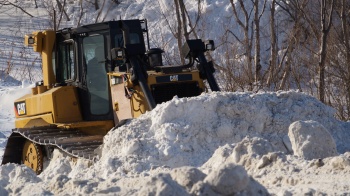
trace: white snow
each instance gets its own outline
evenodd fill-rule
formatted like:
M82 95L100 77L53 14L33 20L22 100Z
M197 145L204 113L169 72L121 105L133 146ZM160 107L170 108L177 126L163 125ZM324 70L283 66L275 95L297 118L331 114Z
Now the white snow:
M350 140L349 123L336 120L333 116L334 110L312 97L294 91L274 93L270 92L260 93L229 93L225 92L205 94L191 98L177 98L157 106L154 110L143 115L110 132L105 136L102 151L102 157L94 163L83 160L72 161L69 157L64 156L56 150L51 161L42 174L37 176L29 169L21 165L9 164L0 167L0 193L33 195L44 194L89 194L146 195L144 194L179 195L192 194L199 195L206 193L210 195L241 194L256 194L260 192L280 195L313 193L336 194L349 193L350 183L347 179L350 175ZM295 127L296 121L311 122L329 133L334 140L340 155L332 155L308 160L290 153L285 144L288 139L288 127ZM0 107L5 108L20 94L31 88L3 88ZM1 108L2 126L4 120L7 121L5 135L9 135L10 128L9 124L13 122L12 111ZM323 142L324 148L332 147L331 143ZM315 140L309 139L309 145L315 145ZM309 148L315 152L321 148ZM316 128L312 133L321 131Z
M336 148L336 145L332 137L328 131L318 122L314 121L296 121L290 125L288 134L291 141L292 147L295 155L301 156L305 159L309 160L314 159L320 159L324 158L338 155Z
M21 82L16 80L10 76L6 76L3 80L0 80L0 129L1 127L0 134L0 150L1 156L2 156L4 148L7 142L7 138L6 137L10 135L12 127L13 129L14 127L14 107L13 103L15 99L22 97L22 96L31 92L31 89L27 87L31 84L25 82L25 81L21 83ZM19 84L23 84L20 87Z

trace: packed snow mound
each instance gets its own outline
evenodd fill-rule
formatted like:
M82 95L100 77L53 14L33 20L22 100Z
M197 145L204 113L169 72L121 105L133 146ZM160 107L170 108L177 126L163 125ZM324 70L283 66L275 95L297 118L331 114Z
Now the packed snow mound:
M80 159L73 162L56 150L50 163L38 177L28 169L10 164L0 167L0 171L1 186L0 193L30 194L29 188L33 189L33 194L70 194L93 195L106 194L129 195L256 195L260 194L265 195L269 193L282 195L323 194L341 194L349 190L348 176L350 172L350 155L345 151L350 151L350 123L337 121L333 116L335 111L314 98L301 93L292 92L260 93L228 93L222 92L206 94L190 98L177 98L159 105L153 110L136 119L130 120L124 125L110 131L104 138L101 157L92 164ZM295 121L316 122L327 130L335 142L337 150L342 155L310 160L294 156L291 142L288 135L288 129ZM10 167L16 172L12 176L22 180L14 181L9 176ZM337 183L324 183L333 177Z
M268 145L266 140L256 137L243 139L240 143L232 145L227 144L218 148L210 159L204 164L200 168L202 172L207 173L217 170L224 165L233 163L234 164L242 165L250 176L259 183L254 184L250 183L251 186L244 191L245 194L251 191L249 195L257 195L264 192L259 182L267 189L270 194L275 195L344 195L349 194L349 189L350 185L348 179L350 172L350 151L341 155L322 159L318 159L308 160L300 158L280 152L270 152L258 150L258 146ZM236 159L238 153L240 159Z
M171 168L186 166L200 166L208 160L219 146L240 142L244 137L257 137L266 139L269 146L258 146L256 150L289 152L282 139L288 134L289 125L295 121L304 120L314 120L322 124L331 134L337 143L338 152L344 152L350 150L350 145L343 140L350 137L350 133L343 127L344 125L333 117L335 111L314 98L298 92L287 92L248 94L250 93L224 93L204 94L200 96L191 98L175 98L171 101L160 105L150 112L124 126L112 131L105 137L104 146L102 151L103 155L98 165L99 168L110 168L101 172L106 177L112 172L118 171L139 173L160 166L167 166Z

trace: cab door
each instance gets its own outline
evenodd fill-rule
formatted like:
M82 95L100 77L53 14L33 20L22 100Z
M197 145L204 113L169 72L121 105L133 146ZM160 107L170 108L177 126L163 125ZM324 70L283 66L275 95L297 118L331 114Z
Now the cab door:
M109 120L113 119L112 109L110 100L109 81L107 76L107 72L109 71L108 67L110 67L109 55L108 50L109 46L108 44L109 36L108 32L97 32L86 36L81 39L82 57L83 70L82 71L82 87L79 91L80 96L82 104L83 119L88 120Z

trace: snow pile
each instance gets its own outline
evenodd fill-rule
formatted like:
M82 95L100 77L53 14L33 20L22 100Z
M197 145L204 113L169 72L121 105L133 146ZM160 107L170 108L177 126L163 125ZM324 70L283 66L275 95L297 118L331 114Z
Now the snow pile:
M39 195L44 195L49 193L42 188L40 183L41 181L42 180L38 177L36 175L32 170L27 167L23 165L19 166L14 164L7 164L5 165L0 167L0 173L1 177L0 184L0 195L10 195L8 194L16 195L23 194L21 195L29 194L33 193L32 189L34 189L36 194Z
M261 146L268 146L269 143L263 139L254 137L249 139L247 138L234 145L226 145L218 148L213 155L201 168L203 172L207 173L211 171L216 170L223 165L231 163L242 165L247 171L251 178L258 183L246 190L257 190L250 195L256 195L265 189L258 188L261 184L267 189L270 194L283 195L344 195L349 194L350 184L348 180L350 173L350 151L338 156L325 158L323 159L314 159L310 161L280 152L270 152L261 150Z
M258 93L231 93L219 92L191 98L177 98L157 106L154 110L111 131L105 136L100 159L93 164L82 160L72 161L55 150L53 160L39 177L24 175L31 170L25 170L21 178L38 185L34 186L9 180L7 172L1 172L0 192L25 194L21 189L28 186L34 189L33 193L74 194L90 195L103 194L134 195L231 195L252 195L272 193L284 195L293 194L346 193L350 186L347 179L350 172L350 153L343 153L350 150L350 139L349 123L341 122L333 118L334 110L309 96L296 92ZM294 156L291 151L297 152L294 139L289 139L288 128L297 130L296 121L312 125L313 129L298 129L299 131L308 130L297 143L315 146L315 135L329 133L327 141L335 141L337 150L341 155L337 156L331 153L315 159ZM336 149L333 142L323 142L323 148L311 148L309 153L314 155L325 149ZM24 167L10 164L0 168L13 167L17 170ZM331 178L335 183L328 183Z
M196 167L200 166L208 160L219 146L236 143L247 137L258 137L267 139L269 147L259 145L256 150L263 150L288 152L282 138L288 135L288 128L291 123L300 120L311 120L322 122L338 143L338 152L348 151L350 147L346 142L342 142L345 138L349 138L349 134L333 116L333 110L311 97L295 92L280 92L276 93L249 94L245 93L215 93L192 98L185 98L181 99L175 98L171 101L159 106L152 111L124 126L112 131L105 137L103 155L97 167L102 168L109 168L109 170L101 171L103 177L107 177L113 171L138 173L156 167L165 165L172 168L191 165Z

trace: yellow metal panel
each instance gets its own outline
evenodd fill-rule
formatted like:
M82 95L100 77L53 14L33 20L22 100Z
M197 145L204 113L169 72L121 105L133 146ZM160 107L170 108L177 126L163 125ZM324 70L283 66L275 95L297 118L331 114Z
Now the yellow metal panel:
M82 121L82 116L80 112L80 108L76 87L70 86L66 86L62 87L58 87L52 94L53 106L53 111L54 121L57 123L70 122Z
M122 111L117 112L117 117L118 115L119 120L125 119L125 115L124 115L120 113L124 113L129 116L130 112L131 112L131 116L132 118L136 118L150 109L149 108L147 102L141 89L139 85L134 86L130 80L130 73L120 72L112 72L114 73L109 73L111 81L113 78L113 76L120 78L124 76L125 74L128 79L128 81L124 81L124 83L120 84L113 85L113 82L109 82L111 83L111 91L112 95L118 92L112 92L116 90L116 86L124 85L129 88L131 88L134 90L129 102L129 107L121 106L120 104L127 104L127 101L123 100L126 98L121 98L120 95L116 97L117 99L113 98L114 103L113 104L116 102L120 102L119 106L119 108L128 109L132 111Z
M25 35L25 39L24 41L26 46L32 46L34 51L40 53L42 58L42 64L43 78L44 86L45 86L49 89L53 87L56 82L56 80L54 74L52 60L53 47L55 43L55 38L56 34L55 31L51 30L47 30L42 32L41 31L33 32L33 34L27 35ZM34 40L34 42L30 43L29 44L29 40ZM45 90L43 87L41 90Z
M43 32L44 37L42 45L42 50L41 54L42 60L43 76L44 86L47 86L49 89L53 87L53 86L56 82L53 70L52 59L52 54L53 48L55 41L55 32L52 30L47 30Z
M141 89L139 85L134 86L130 80L130 73L120 72L112 72L114 73L109 73L111 81L111 90L113 96L113 91L116 90L115 86L122 85L124 85L134 90L133 96L131 98L131 103L130 101L131 107L131 113L133 118L136 118L145 113L149 108L147 102ZM148 75L147 82L150 89L151 85L152 85L157 83L156 78L156 77L161 76L170 76L168 77L179 75L187 74L191 74L192 76L192 81L197 81L199 85L199 87L205 91L206 89L202 79L200 78L199 73L198 71L194 70L195 71L190 71L178 73L166 74L160 72L148 71ZM121 103L120 100L121 98L117 97L117 99L113 98L113 105L116 101L118 104L119 108L121 108L121 104L125 104L125 102ZM127 82L119 84L116 81L121 81L123 77L123 75L127 75L125 76L129 79ZM116 83L115 85L112 83ZM178 81L173 81L176 82ZM171 83L173 82L168 82Z
M157 83L156 81L156 77L161 76L171 76L178 75L191 74L192 76L192 81L197 81L201 89L205 89L205 86L202 79L200 78L199 74L200 73L196 70L192 71L184 72L179 73L165 74L158 72L149 72L148 81L149 88L152 85Z
M17 116L18 119L22 119L30 117L30 119L36 118L35 116L43 115L46 114L50 114L51 118L53 118L52 123L58 123L71 122L82 121L82 117L80 109L76 87L70 86L64 86L60 87L57 87L49 90L41 94L31 95L33 94L26 95L14 102L18 102L25 101L26 109L26 115Z
M48 91L46 92L41 94L33 95L35 96L30 96L25 98L27 114L27 116L31 116L43 114L47 113L51 113L53 110L52 96L52 91ZM18 101L17 99L16 102Z
M45 126L51 124L53 124L53 121L52 114L42 114L44 115L32 116L33 117L17 118L15 121L15 127L18 128L30 127L37 126Z
M42 50L42 44L43 36L42 32L35 32L34 35L34 39L33 50L36 52L41 52Z
M115 124L124 119L132 118L131 110L131 106L130 99L128 99L125 95L125 90L123 82L118 84L110 86L111 90L112 104L113 108L114 118Z

